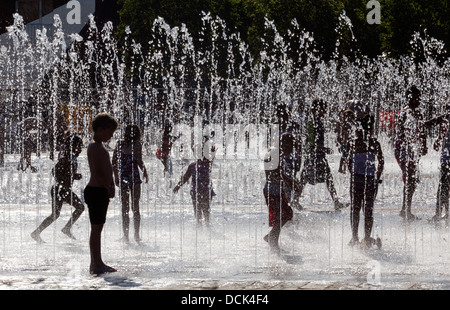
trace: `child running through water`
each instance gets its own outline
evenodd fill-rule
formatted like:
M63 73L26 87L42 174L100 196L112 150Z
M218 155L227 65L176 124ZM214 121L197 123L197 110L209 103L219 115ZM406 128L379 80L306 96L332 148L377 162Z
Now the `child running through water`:
M369 248L378 241L378 246L381 247L381 241L377 240L371 237L373 222L373 213L374 203L377 193L378 185L380 181L384 166L384 158L380 144L373 135L373 129L374 121L373 116L368 115L361 120L361 127L356 130L356 138L348 143L349 156L348 157L348 164L350 175L350 187L351 205L350 218L352 233L352 238L349 244L352 246L359 243L358 231L361 208L364 213L364 238L362 242L365 247ZM377 167L375 164L376 160L378 163Z
M118 126L116 119L106 113L100 113L92 120L92 127L94 134L93 139L90 143L87 149L87 154L91 177L84 191L85 200L88 206L90 223L91 223L91 231L89 243L91 256L90 269L91 274L99 274L117 271L113 268L103 263L101 252L101 233L106 220L106 216L110 198L115 197L115 187L113 177L113 170L109 154L103 143L110 140Z
M209 228L210 222L210 204L211 200L215 195L212 185L211 174L212 163L214 158L214 154L216 150L214 144L204 143L202 150L207 150L206 153L202 151L201 158L190 164L182 178L174 188L172 192L177 193L181 186L191 178L191 189L190 193L192 200L194 210L194 214L197 221L197 225L201 226L202 222L202 218L204 218L205 225Z
M131 209L133 213L134 234L135 242L140 243L140 211L139 204L141 193L141 185L142 181L140 177L139 169L142 170L145 181L148 184L148 177L146 168L142 159L142 145L140 141L141 137L141 133L140 128L136 125L129 125L125 128L124 139L118 142L113 154L112 164L114 169L115 183L120 189L120 193L122 205L122 224L124 236L123 239L127 244L129 241L129 229L130 223L129 212L131 199Z
M77 159L82 149L82 139L75 135L68 135L64 142L64 147L55 166L52 170L55 180L55 185L52 186L51 191L52 211L51 215L44 219L42 223L31 234L32 238L40 243L45 242L40 238L40 233L56 220L60 215L63 204L66 203L73 206L75 209L67 223L61 231L71 239L75 239L71 232L71 227L78 219L84 211L84 206L80 199L72 190L73 180L79 180L82 178L81 174L77 173Z

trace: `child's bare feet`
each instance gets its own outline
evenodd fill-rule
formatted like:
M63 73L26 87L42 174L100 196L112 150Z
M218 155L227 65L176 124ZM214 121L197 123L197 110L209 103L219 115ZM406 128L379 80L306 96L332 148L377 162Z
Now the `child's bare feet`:
M76 240L76 239L72 234L70 230L70 228L63 228L61 231L70 238L74 240Z
M117 272L117 270L112 267L108 266L104 264L103 265L96 267L98 266L91 266L90 269L90 274L96 275L100 275L100 274Z
M36 242L41 243L45 243L41 238L39 233L36 231L35 231L31 233L31 236Z

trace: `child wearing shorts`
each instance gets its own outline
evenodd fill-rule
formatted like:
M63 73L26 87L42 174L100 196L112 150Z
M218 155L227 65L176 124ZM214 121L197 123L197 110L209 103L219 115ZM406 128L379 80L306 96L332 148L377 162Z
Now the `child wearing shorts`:
M101 233L106 220L106 216L109 203L109 199L115 197L115 190L113 176L113 170L109 154L103 144L110 140L118 126L118 121L107 113L100 113L92 120L92 129L94 133L93 139L90 143L87 149L87 154L91 177L84 191L84 197L88 207L91 226L91 232L89 241L91 258L90 269L91 274L99 274L116 271L115 269L103 263L101 252Z

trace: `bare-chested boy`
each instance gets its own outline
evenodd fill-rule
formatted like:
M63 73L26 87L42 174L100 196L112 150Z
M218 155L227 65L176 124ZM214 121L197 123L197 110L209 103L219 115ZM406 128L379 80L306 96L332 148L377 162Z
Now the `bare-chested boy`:
M91 256L90 271L91 274L99 274L111 272L115 272L115 269L103 263L101 255L101 233L106 219L106 215L109 203L109 199L114 197L115 191L113 176L113 170L109 154L102 142L107 142L113 135L118 126L118 122L113 117L106 113L100 113L92 120L92 127L94 134L93 139L90 143L87 149L87 153L90 171L90 179L84 191L85 200L88 206L91 229L90 239L89 243Z

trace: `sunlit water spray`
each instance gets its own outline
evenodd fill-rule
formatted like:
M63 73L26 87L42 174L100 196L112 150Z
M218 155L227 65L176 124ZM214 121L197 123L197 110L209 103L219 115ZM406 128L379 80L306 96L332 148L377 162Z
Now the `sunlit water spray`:
M121 242L121 206L118 194L111 202L103 237L104 256L130 277L139 276L143 282L156 277L170 283L172 279L189 278L318 280L325 278L364 278L368 259L378 260L389 275L399 272L417 274L430 272L450 262L448 251L450 238L448 229L429 225L425 219L433 215L439 174L439 154L431 150L421 161L422 180L414 196L413 207L424 220L404 225L398 215L401 205L402 179L393 155L393 132L386 120L397 113L405 104L405 89L414 83L422 90L422 104L426 118L442 114L442 104L450 93L450 62L435 60L445 51L442 43L425 35L415 34L411 40L414 52L397 60L381 55L373 60L355 53L354 61L341 56L339 50L345 31L351 31L351 21L343 14L336 31L341 33L333 59L324 61L315 46L314 34L302 30L294 19L287 35L298 38L297 45L290 44L269 19L265 23L264 48L260 55L252 55L238 34L230 32L223 20L204 14L202 21L201 44L197 45L186 26L172 27L161 18L154 20L149 52L131 39L131 31L127 28L124 49L117 44L111 22L99 28L91 17L87 36L70 35L71 45L67 46L59 17L55 16L53 37L44 29L36 32L36 43L29 40L21 17L17 15L0 50L1 94L4 109L3 120L5 154L0 172L1 236L0 256L3 271L13 273L27 271L55 275L66 273L66 263L76 260L83 266L88 266L89 223L86 211L72 229L77 241L68 240L60 231L69 215L69 207L64 205L61 217L41 235L47 244L37 245L29 234L50 212L50 189L54 182L51 172L58 155L59 121L82 137L86 145L91 136L88 123L96 113L106 111L117 117L122 125L108 144L111 153L127 124L137 124L141 127L144 160L149 176L148 184L143 183L140 206L143 246L127 245ZM313 98L320 96L328 103L326 122L326 144L335 152L328 156L338 196L344 202L349 202L349 176L337 173L339 158L334 130L339 113L350 99L359 99L366 103L377 120L377 136L381 143L386 161L385 170L375 205L374 233L383 239L383 250L366 253L346 246L351 237L348 209L332 214L311 212L333 210L332 202L324 184L306 187L300 201L308 210L295 214L294 220L283 229L280 242L287 253L284 260L272 256L262 237L268 232L268 215L262 191L265 181L262 158L269 144L274 117L274 101L287 103L304 141L305 125ZM216 193L211 206L211 229L199 228L195 223L188 183L176 194L172 193L173 186L195 158L194 150L204 137L212 135L217 148L212 171L213 186ZM161 143L163 123L172 122L175 136L181 136L172 147L173 174L164 176L162 163L154 156ZM31 135L36 143L30 160L37 172L16 170L24 147L24 129L18 125L31 116L42 124ZM79 172L84 177L74 183L74 192L81 197L89 177L86 155L84 150L79 158ZM430 131L428 146L432 143L436 131Z

